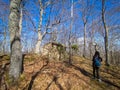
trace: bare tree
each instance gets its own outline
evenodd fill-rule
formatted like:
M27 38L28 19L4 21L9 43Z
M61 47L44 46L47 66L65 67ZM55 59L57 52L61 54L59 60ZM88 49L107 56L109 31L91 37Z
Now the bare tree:
M37 42L35 48L35 53L38 53L36 54L40 53L40 46L43 39L47 33L48 28L47 30L46 28L44 33L41 32L42 28L42 24L44 12L44 10L51 2L51 0L47 1L44 7L43 4L42 0L39 0L40 10L40 17L38 29L38 35ZM47 26L45 27L48 27L48 23ZM49 24L49 21L48 22Z
M92 8L90 4L90 0L85 0L81 2L82 8L81 7L82 19L84 27L84 42L83 53L83 57L87 56L86 55L86 44L87 32L86 34L88 20L89 17L91 12L91 8Z
M10 3L10 10L9 19L9 23L10 39L10 47L11 51L10 62L10 66L9 73L10 79L11 77L13 81L17 81L21 73L22 67L22 59L21 44L21 40L20 33L21 33L19 28L20 16L20 5L22 0L11 0Z
M108 28L106 24L105 15L105 0L102 0L102 21L104 26L105 32L104 43L105 41L105 47L106 61L106 65L109 66L109 53L108 40Z
M70 29L69 40L68 44L69 42L69 64L73 63L72 62L71 55L72 55L71 44L71 39L72 31L73 19L73 0L71 0L71 20Z
M7 41L6 40L7 36L7 32L6 27L7 26L3 25L4 27L4 34L3 47L3 54L7 53L6 52L6 45ZM5 17L3 15L3 20L5 23Z
M41 31L42 27L42 23L44 8L43 10L42 0L39 0L40 8L40 18L38 30L38 38L35 49L35 53L39 53L40 51L40 47L42 40L43 37Z

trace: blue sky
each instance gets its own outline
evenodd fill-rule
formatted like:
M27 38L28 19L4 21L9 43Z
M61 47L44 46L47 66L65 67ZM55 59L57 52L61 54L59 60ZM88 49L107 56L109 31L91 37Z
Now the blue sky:
M28 42L32 44L32 40L37 38L37 33L33 30L36 29L37 30L39 22L39 7L38 0L27 0L25 5L24 7L24 11L22 12L26 12L23 17L23 24L22 35L26 37L23 38L27 38ZM50 25L53 23L55 23L55 18L57 18L59 20L60 17L62 22L63 21L66 20L66 22L56 25L58 31L62 31L64 36L65 32L64 31L69 31L70 27L70 23L71 19L70 20L71 6L71 0L63 0L65 1L63 4L62 0L58 0L58 3L53 5L53 6L50 18ZM106 7L106 17L107 25L110 26L120 25L120 12L114 10L117 10L117 7L120 7L120 0L107 0ZM77 38L79 38L83 37L83 32L84 26L83 28L83 23L81 15L82 15L81 9L83 9L81 2L83 0L73 0L74 2L74 18L72 28L73 26L72 30L73 34L75 34ZM1 4L0 7L0 32L3 32L3 23L7 28L8 31L8 25L9 7L9 1L11 0L1 0L0 3ZM93 29L88 27L93 24L91 23L97 21L100 17L101 19L101 0L91 0L90 1L91 4L95 1L93 10L90 16L89 17L87 25L87 34ZM45 14L43 17L43 25L42 32L44 32L44 28L48 19L49 14L51 5L45 9ZM94 25L94 26L96 33L95 38L99 33L100 38L103 39L103 36L98 32L100 31L98 27L99 25L98 26ZM43 42L48 42L50 37L49 33L44 40ZM3 35L0 34L0 39L2 42L3 38ZM3 22L2 18L3 14L5 17L5 22ZM58 39L62 37L61 35L62 33L60 33L59 32ZM120 31L119 29L115 31L119 33L120 33ZM43 0L43 2L47 1L48 0ZM35 29L33 25L33 23L35 25ZM104 33L104 29L102 27L103 31ZM8 36L8 41L9 39L9 35ZM58 40L59 42L61 41L59 40ZM2 4L4 3L5 5ZM54 26L53 29L54 31ZM67 39L67 34L66 37ZM9 32L7 33L9 34ZM88 34L87 36L89 36ZM8 8L5 8L6 7ZM63 29L64 27L64 30Z

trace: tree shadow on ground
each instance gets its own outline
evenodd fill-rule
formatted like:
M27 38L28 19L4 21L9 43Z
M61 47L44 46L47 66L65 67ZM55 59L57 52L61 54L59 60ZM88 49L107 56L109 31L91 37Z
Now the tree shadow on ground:
M84 75L90 78L92 77L92 74L81 68L72 64L71 65L74 69L79 71Z
M85 70L79 67L72 64L71 65L73 68L74 66L74 69L79 71L84 75L90 78L92 77L92 74ZM120 86L117 85L110 81L103 78L102 77L102 81L107 84L111 86L113 86L119 89L120 90Z
M48 62L44 65L43 65L41 69L33 75L30 81L28 88L28 90L32 90L32 88L34 81L39 74L41 73L45 66L46 67L47 66L49 62Z
M102 79L103 82L111 86L115 86L114 87L118 88L118 90L120 90L120 86L119 86L108 80L104 79Z
M103 70L101 70L101 72L109 74L118 79L120 79L120 73L118 72L116 72L112 70L111 69L109 73L108 69L107 71ZM117 73L119 74L116 74Z
M54 76L53 77L53 78L51 82L50 82L45 90L49 90L49 88L52 84L54 81L55 83L60 90L64 90L60 83L58 82L58 78L60 77Z

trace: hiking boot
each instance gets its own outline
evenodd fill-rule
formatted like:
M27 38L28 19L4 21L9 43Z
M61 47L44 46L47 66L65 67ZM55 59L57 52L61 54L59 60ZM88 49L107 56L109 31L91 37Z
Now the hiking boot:
M103 80L99 79L97 80L100 82Z

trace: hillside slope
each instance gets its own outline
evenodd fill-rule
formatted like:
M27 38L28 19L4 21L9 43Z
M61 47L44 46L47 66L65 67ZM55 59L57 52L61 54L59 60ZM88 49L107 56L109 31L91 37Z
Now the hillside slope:
M92 61L77 56L73 57L73 63L74 64L70 65L66 62L57 62L52 60L48 61L46 60L49 58L42 57L42 58L34 56L26 56L25 58L24 67L24 71L20 78L19 82L15 88L15 86L9 87L9 80L7 80L7 74L4 75L7 88L9 88L9 90L120 90L120 71L119 67L115 67L113 66L107 67L103 64L100 71L101 72L101 76L102 82L98 82L96 79L92 79L92 67L91 65ZM2 88L4 88L2 84L1 89L1 90L5 90Z

